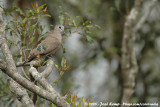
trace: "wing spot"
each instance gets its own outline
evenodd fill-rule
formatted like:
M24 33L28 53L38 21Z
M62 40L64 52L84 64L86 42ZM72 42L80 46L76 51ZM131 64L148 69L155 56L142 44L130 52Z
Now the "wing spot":
M43 44L43 49L46 50L46 46L44 45Z
M41 46L38 46L37 49L40 53L41 51Z

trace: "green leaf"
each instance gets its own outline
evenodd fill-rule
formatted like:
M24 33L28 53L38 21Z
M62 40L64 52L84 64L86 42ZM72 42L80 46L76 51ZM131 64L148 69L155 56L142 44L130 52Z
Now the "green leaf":
M66 100L69 104L70 102L70 97L68 95Z
M66 59L63 57L62 56L61 65L62 67Z
M83 107L86 107L86 100L83 96L82 100L83 102Z
M43 32L43 28L41 24L40 27L41 32Z
M46 14L43 16L51 17L51 15L47 14Z
M44 35L42 35L38 38L38 42L39 42L43 39Z
M41 6L37 8L37 12L39 13L44 7L45 6L47 5L45 4L41 5Z
M93 43L94 42L92 38L91 37L87 35L86 38L88 42Z
M17 11L19 14L24 16L24 15L23 11L19 8L18 8L14 11Z
M85 21L83 24L83 26L86 26L91 24L91 21Z
M53 65L58 69L59 69L59 66L56 64Z
M70 23L69 25L70 27L74 27L76 26L72 23Z
M35 13L31 10L30 10L27 16L27 18L29 18L33 16L34 16Z
M34 34L31 38L31 42L33 43L35 39L35 35Z
M78 102L77 107L81 107L81 104L79 103Z
M56 105L52 103L52 107L58 107Z
M21 42L22 41L17 41L17 44L20 44Z
M102 28L98 25L95 25L93 26L99 29L100 29Z
M63 53L66 53L66 51L64 47L63 46L64 45L61 45L62 47Z
M18 24L20 27L24 27L23 26L22 22L18 22Z
M5 33L7 33L10 28L6 25L5 29Z
M3 8L4 11L6 16L9 14L10 15L12 14L10 13L16 9L18 8L16 7L12 7L8 9L5 9Z

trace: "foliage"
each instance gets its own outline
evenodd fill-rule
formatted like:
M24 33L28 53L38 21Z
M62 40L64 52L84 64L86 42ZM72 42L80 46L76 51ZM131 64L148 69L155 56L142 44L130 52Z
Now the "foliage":
M47 12L47 8L45 4L40 6L39 7L37 3L33 4L32 5L33 9L26 8L28 9L25 10L27 10L25 14L20 8L16 7L12 7L8 9L4 9L3 7L4 13L8 19L7 21L6 28L6 33L8 33L11 37L9 37L7 37L8 42L10 45L11 46L16 45L14 46L20 47L21 51L25 51L31 49L29 48L33 48L33 44L34 44L41 41L46 34L50 32L51 31L44 32L44 27L40 24L38 23L40 18L44 16L50 17L49 13L48 15ZM20 52L15 55L17 57L21 57L22 55ZM11 36L12 37L15 38L16 38L16 41L10 40L11 38L12 40Z
M96 29L100 29L100 26L94 24L93 25L91 21L87 20L86 20L82 17L81 16L71 17L71 15L66 12L64 12L61 8L61 7L59 8L61 9L59 17L60 23L65 25L66 27L66 31L68 35L71 35L73 33L77 33L83 36L84 37L85 37L88 42L93 43L93 41L94 41L92 36L93 34L93 30ZM72 28L75 30L70 29Z
M78 98L76 94L70 94L69 96L68 94L66 101L67 99L67 102L71 104L71 107L89 107L90 103L91 103L93 102L88 100L87 102L87 98L86 100L83 96L82 98Z
M125 19L130 10L133 6L135 0L57 0L59 1L53 0L47 0L42 2L47 4L49 9L50 13L53 13L52 21L56 21L57 23L57 18L59 18L60 23L66 25L66 30L67 36L73 33L80 33L88 41L93 42L93 38L99 44L95 44L94 43L95 47L87 47L89 54L87 55L83 52L83 59L79 59L84 62L88 61L91 66L92 62L100 60L102 54L102 58L109 62L110 67L111 66L110 70L115 72L107 72L107 69L105 69L108 77L108 80L113 81L117 81L119 84L108 84L107 80L105 79L102 87L98 87L95 83L93 88L98 89L105 90L106 93L112 92L111 94L105 94L103 91L98 90L98 93L95 93L96 100L101 102L101 99L106 100L115 101L115 99L120 100L121 89L122 85L121 74L121 59L120 61L121 55L121 49L123 30ZM156 94L159 93L158 86L160 79L158 79L159 67L159 59L158 61L159 53L159 21L159 13L157 9L153 9L152 14L146 19L148 19L139 31L136 37L135 46L136 54L139 66L139 74L137 80L138 86L136 86L135 94L134 95L136 102L142 100L145 102L159 100L159 95ZM18 22L22 18L20 14L23 14L20 9L15 10L12 8L5 10L4 8L5 13L9 18L7 19L8 23L12 29L6 29L6 32L13 37L17 38L14 33L15 29L14 25L20 26L16 23L12 24L8 21L13 21L18 20ZM68 72L65 71L65 75L63 74L62 82L63 86L62 89L67 89L65 88L69 86L65 80L70 80L67 78L72 78L72 71L77 70L77 66L81 66L82 62L72 57L72 59L76 62L72 64L72 70ZM32 45L28 46L29 41L36 41L37 37L32 37L33 35L29 38L29 33L26 39L25 37L22 43L22 50L29 50ZM91 20L95 24L99 24L103 28L100 30L94 30L98 27L93 27L88 30L92 33L85 32L86 24L83 30L83 23L89 23L92 25L94 24L87 20ZM32 7L37 7L32 9L26 9L27 13L24 13L27 17L30 11L35 11L39 12L41 9L37 10L38 5L34 3ZM10 47L17 44L18 41L13 41L13 39L7 36L8 42L10 45ZM33 25L26 23L28 25L21 29L27 32L33 34L33 31L29 32L29 27ZM144 7L148 4L149 0L144 2L142 9L142 13L147 11ZM23 55L19 52L13 55L17 58L21 57ZM59 11L58 7L61 3L63 9L60 10L60 14L55 12ZM48 13L45 5L42 10L46 11L43 15ZM40 36L46 32L36 31ZM139 86L144 89L141 94L139 91ZM7 92L5 87L1 87L0 89ZM33 28L41 29L38 22L38 26ZM154 87L156 87L154 91L149 91ZM84 78L89 78L87 74ZM97 79L102 77L95 76ZM82 70L86 71L88 73L86 68ZM27 45L25 41L25 40L28 40ZM95 39L93 35L97 35ZM64 54L66 50L63 48ZM94 78L90 78L92 82ZM111 96L116 96L113 98L109 97ZM59 70L61 65L58 65ZM106 98L108 99L104 99L103 94ZM24 27L25 23L22 23ZM149 97L152 100L148 100ZM5 78L0 78L2 80ZM89 89L93 89L88 87L87 87ZM44 26L41 28L44 29ZM40 40L44 37L43 37L38 40ZM87 93L90 95L90 92ZM156 6L159 7L159 5Z
M10 47L10 49L15 46L19 48L17 52L14 55L15 59L19 59L21 58L26 59L26 53L38 43L43 39L46 34L50 32L50 31L44 32L45 26L42 26L39 22L40 18L43 17L51 17L47 12L47 8L45 4L44 4L40 6L39 7L37 2L34 4L32 4L32 9L28 8L27 8L25 12L20 9L21 8L16 7L12 7L8 9L3 8L6 19L7 17L6 27L5 31L7 35L6 38ZM66 12L62 12L64 11L62 9L61 12L59 16L60 23L66 26L66 32L70 35L73 33L78 33L84 37L85 37L88 42L93 43L92 32L93 30L99 28L97 29L101 28L97 25L92 24L91 21L85 20L80 16L75 16L77 17L73 18ZM61 79L65 72L71 70L71 69L68 65L67 59L63 57L61 61L61 65L59 67L56 63L55 66L59 71L60 73L59 79L58 77L53 83L53 86L55 86L58 81L61 80ZM89 107L89 103L87 103L86 99L82 97L83 98L76 98L78 97L74 94L69 97L67 97L67 101L74 107L76 106L78 107L85 106ZM71 30L74 29L74 31Z
M53 82L53 86L57 85L56 84L62 77L66 71L71 70L71 69L68 65L68 64L67 60L63 57L61 61L61 66L58 66L56 63L55 66L58 70L60 72L60 76Z
M91 102L92 104L93 102L84 98L85 97L78 98L76 94L69 93L69 94L64 97L66 97L66 101L72 106L70 107L89 107ZM51 107L57 107L53 104L51 104Z

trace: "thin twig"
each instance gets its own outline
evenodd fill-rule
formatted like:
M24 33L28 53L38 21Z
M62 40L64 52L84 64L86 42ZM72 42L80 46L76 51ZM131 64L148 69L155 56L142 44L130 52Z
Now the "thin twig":
M30 79L25 72L22 66L21 69L23 73L28 80L30 80ZM20 49L20 53L22 56L22 51L23 51L21 47ZM22 63L22 57L21 55L20 60Z

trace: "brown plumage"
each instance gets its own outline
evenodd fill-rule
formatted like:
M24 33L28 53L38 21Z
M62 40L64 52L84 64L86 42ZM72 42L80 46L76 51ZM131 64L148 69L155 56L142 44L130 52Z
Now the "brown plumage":
M60 25L56 25L53 32L46 37L45 39L41 41L41 43L37 45L37 47L32 50L31 51L29 56L25 62L24 63L24 64L28 62L29 62L34 59L39 55L41 55L39 56L43 55L47 56L55 53L60 47L62 43L62 36L61 34L64 30L64 26Z

